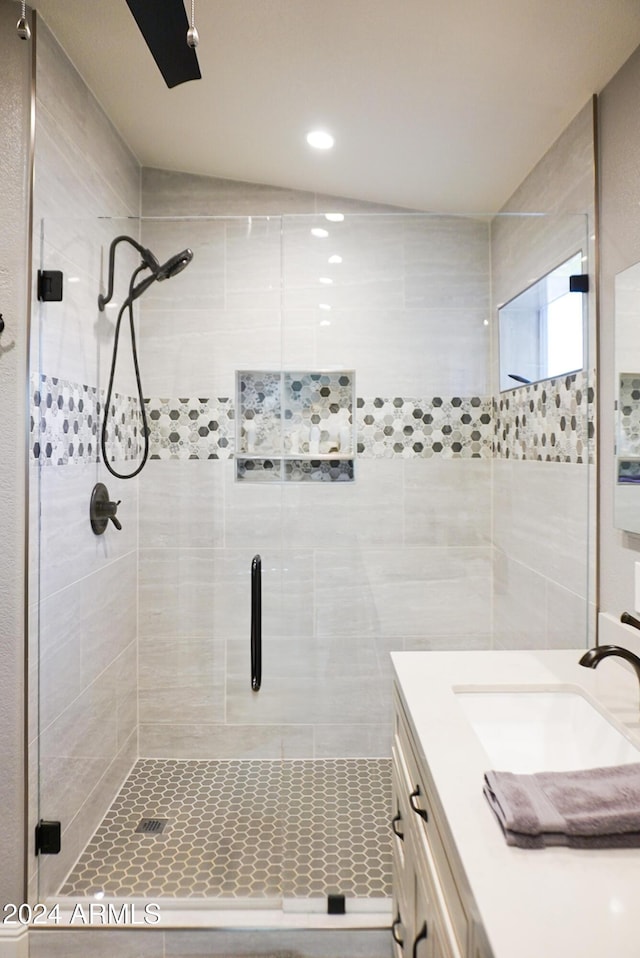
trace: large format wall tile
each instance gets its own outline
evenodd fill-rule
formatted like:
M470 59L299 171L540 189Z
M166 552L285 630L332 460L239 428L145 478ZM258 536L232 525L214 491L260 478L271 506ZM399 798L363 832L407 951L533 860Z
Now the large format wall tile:
M137 483L118 482L96 463L95 421L90 423L106 385L116 315L111 307L100 314L96 300L106 278L106 256L111 238L138 228L129 218L138 215L140 170L137 162L41 19L38 25L34 232L35 267L63 270L63 302L34 303L33 327L39 334L38 348L32 352L32 379L40 385L44 374L50 387L33 417L44 444L30 466L31 503L36 514L38 577L30 583L33 615L37 620L40 660L32 660L30 715L37 716L36 691L40 690L39 782L33 781L34 792L39 791L39 817L62 820L64 832L63 855L40 860L38 887L39 901L54 892L127 774L137 748ZM94 483L106 480L112 499L120 500L121 533L111 526L103 537L94 536L89 523L89 500ZM122 296L127 268L139 262L131 250L120 249L115 297ZM115 391L133 384L131 365L120 364ZM75 400L87 398L90 409L79 410ZM50 442L52 455L46 456L46 442ZM131 465L119 463L127 473Z
M578 595L587 596L588 529L586 518L588 514L588 467L571 464L501 460L494 460L494 500L498 504L494 516L494 545L515 560Z
M169 547L201 548L221 545L224 541L224 472L209 461L198 462L173 460L160 463L151 459L139 477L139 514L140 544L142 548Z
M309 725L231 725L201 724L197 725L177 724L171 725L165 723L154 725L141 724L139 731L139 753L141 757L156 757L202 759L279 759L313 757L313 727Z
M110 476L104 467L95 463L85 462L61 467L43 467L40 472L40 550L41 554L40 575L40 596L44 598L136 550L137 546L137 485ZM120 502L117 513L123 527L119 532L110 522L104 535L97 536L92 530L89 515L90 497L95 484L100 481L106 483L112 499Z

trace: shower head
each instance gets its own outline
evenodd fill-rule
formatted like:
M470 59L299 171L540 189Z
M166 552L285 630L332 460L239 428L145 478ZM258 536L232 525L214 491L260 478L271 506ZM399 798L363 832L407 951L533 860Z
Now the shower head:
M104 310L106 304L111 300L113 293L115 249L120 242L125 241L134 247L140 254L142 263L136 272L145 268L150 270L151 275L147 276L134 287L130 289L128 300L132 302L145 292L155 281L161 281L174 276L185 268L193 258L193 252L188 248L173 256L161 266L157 258L149 249L142 246L129 236L122 235L113 240L110 247L109 262L109 287L106 295L99 294L98 303L100 311Z
M193 258L193 251L188 248L173 256L159 268L156 273L156 280L161 281L173 277L186 268Z

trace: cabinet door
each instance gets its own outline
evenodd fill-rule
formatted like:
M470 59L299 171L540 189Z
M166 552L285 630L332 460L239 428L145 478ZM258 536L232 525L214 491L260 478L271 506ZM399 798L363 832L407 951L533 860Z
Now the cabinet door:
M390 826L393 833L392 844L393 919L392 932L394 958L410 958L413 938L413 927L415 907L415 866L407 833L408 813L405 796L405 790L402 786L394 763L392 777L392 815Z
M434 949L434 918L433 907L426 884L422 881L419 873L415 872L416 877L414 919L413 936L408 958L437 958Z

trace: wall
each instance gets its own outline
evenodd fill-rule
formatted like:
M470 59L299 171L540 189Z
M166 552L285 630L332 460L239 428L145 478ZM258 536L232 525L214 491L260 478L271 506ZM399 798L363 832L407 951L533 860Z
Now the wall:
M550 215L504 216L493 220L491 234L492 290L496 348L498 307L581 248L589 256L591 292L588 297L589 343L586 372L498 394L498 349L493 352L493 380L496 396L496 453L493 484L494 604L494 635L497 648L551 648L580 646L593 639L595 599L595 470L587 465L594 455L593 371L595 364L595 261L592 236L594 225L594 146L593 109L589 102L532 171L504 207L503 212Z
M600 184L600 226L601 250L599 394L600 398L600 466L599 473L600 495L600 609L616 618L625 610L633 613L635 608L634 581L634 563L640 560L640 538L614 528L613 502L614 490L614 404L616 395L614 377L615 295L615 275L640 260L640 218L637 213L640 178L637 159L640 142L640 119L636 108L640 83L640 51L636 51L600 94L598 104Z
M97 217L136 217L139 207L139 166L45 25L40 23L37 48L37 104L34 213L34 266L64 271L64 302L35 303L31 377L32 424L29 465L32 512L31 582L40 582L32 594L31 686L31 818L60 819L63 826L62 855L41 858L39 891L35 893L35 861L32 857L32 894L40 900L55 889L101 818L137 755L137 484L113 481L98 461L97 430L113 335L114 310L98 313L99 277L106 283L106 255L111 237L131 229L132 224ZM89 523L89 500L95 481L105 481L113 498L123 500L119 512L124 530L95 537ZM120 391L129 394L132 384L130 370L123 368L119 376ZM132 257L120 250L116 269L121 277Z
M32 46L16 37L16 4L0 0L0 128L3 132L0 160L0 176L3 186L0 195L0 309L6 325L0 339L0 472L3 494L0 500L0 750L0 805L3 810L3 826L0 836L0 855L3 865L0 877L0 902L24 900L25 879L24 870L25 791L24 784L24 702L25 620L24 608L25 580L25 481L24 448L27 427L24 378L27 361L27 330L23 319L27 314L27 294L29 281L26 268L28 247L29 161Z
M488 647L491 641L489 484L492 431L488 396L489 346L486 321L489 301L488 223L461 218L395 215L358 204L194 176L143 171L143 215L237 215L237 219L142 223L144 239L162 258L187 245L194 247L194 262L176 279L150 290L143 303L141 329L145 385L152 417L156 457L141 476L140 552L140 754L193 757L387 755L390 747L389 649ZM280 369L355 369L359 450L355 482L246 483L234 481L235 369ZM263 558L264 686L257 696L249 688L249 567L255 552ZM330 224L318 210L345 212L345 221ZM327 227L328 238L311 237L311 227ZM328 265L329 254L340 252L342 264Z

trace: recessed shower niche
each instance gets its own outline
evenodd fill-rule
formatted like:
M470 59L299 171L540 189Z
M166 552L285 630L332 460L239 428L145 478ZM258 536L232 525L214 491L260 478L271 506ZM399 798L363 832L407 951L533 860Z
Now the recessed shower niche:
M356 443L355 428L355 376L353 370L309 371L274 371L244 370L236 372L236 478L241 481L262 482L304 481L318 482L353 481Z

